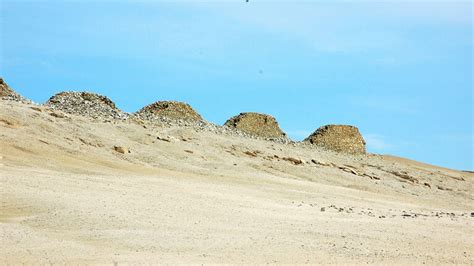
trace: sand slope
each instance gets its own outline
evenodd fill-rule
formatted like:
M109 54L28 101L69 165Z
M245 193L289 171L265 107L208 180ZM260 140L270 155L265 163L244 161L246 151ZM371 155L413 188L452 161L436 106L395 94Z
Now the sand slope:
M161 127L124 122L103 123L69 115L62 117L43 107L5 101L0 103L0 231L0 263L289 263L449 263L472 264L474 245L473 174L427 165L396 157L372 155L346 156L300 145L288 145L259 140L222 135L183 127ZM114 150L114 145L130 148L131 153L121 154Z

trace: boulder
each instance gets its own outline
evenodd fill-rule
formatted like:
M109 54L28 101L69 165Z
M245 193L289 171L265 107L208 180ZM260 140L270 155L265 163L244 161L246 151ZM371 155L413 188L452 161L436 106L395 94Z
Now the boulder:
M352 126L348 125L327 125L321 127L308 137L304 140L310 143L333 151L351 154L362 154L366 153L365 142L357 127Z
M61 92L50 98L45 104L54 110L59 110L69 114L77 115L102 120L125 119L129 116L117 108L113 101L106 97L94 93L86 92Z
M172 120L195 121L203 121L203 119L189 104L181 102L173 101L158 101L143 108L136 113L137 116L145 120L152 121L163 118Z
M232 128L234 128L253 136L265 138L286 138L286 134L281 130L275 118L269 115L256 113L242 113L238 115L233 117L226 121L225 126Z

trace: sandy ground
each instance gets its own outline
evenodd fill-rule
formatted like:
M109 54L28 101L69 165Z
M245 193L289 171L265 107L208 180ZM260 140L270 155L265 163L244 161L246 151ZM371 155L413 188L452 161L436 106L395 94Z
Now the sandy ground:
M317 149L196 131L189 128L168 128L124 122L110 123L95 122L69 115L63 118L51 116L50 111L43 107L33 110L31 105L0 101L0 259L2 264L33 263L276 263L423 264L474 264L473 174L446 169L390 156L345 156ZM132 153L120 154L114 150L114 146L128 147ZM283 158L291 158L304 161L297 165Z

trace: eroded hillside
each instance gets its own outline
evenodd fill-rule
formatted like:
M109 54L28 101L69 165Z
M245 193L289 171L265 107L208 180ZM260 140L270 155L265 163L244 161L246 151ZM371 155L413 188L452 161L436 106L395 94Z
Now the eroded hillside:
M395 263L472 263L473 236L473 174L446 169L395 157L369 154L347 154L331 152L307 143L272 141L255 138L207 123L172 123L167 120L151 121L138 118L98 120L66 113L56 108L3 100L0 105L1 209L2 250L0 256L4 262L56 262L111 263L115 262L286 263L350 262Z

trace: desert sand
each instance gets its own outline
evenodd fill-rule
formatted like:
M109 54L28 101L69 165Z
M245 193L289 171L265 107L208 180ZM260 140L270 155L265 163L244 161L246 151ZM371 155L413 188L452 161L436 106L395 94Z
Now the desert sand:
M401 158L371 154L349 156L302 145L284 144L268 141L195 130L190 127L162 127L125 121L100 122L82 117L55 113L42 106L6 101L0 103L0 239L0 264L32 263L106 264L139 263L192 263L359 264L474 264L473 174L429 165ZM114 150L117 145L130 151L123 154Z

